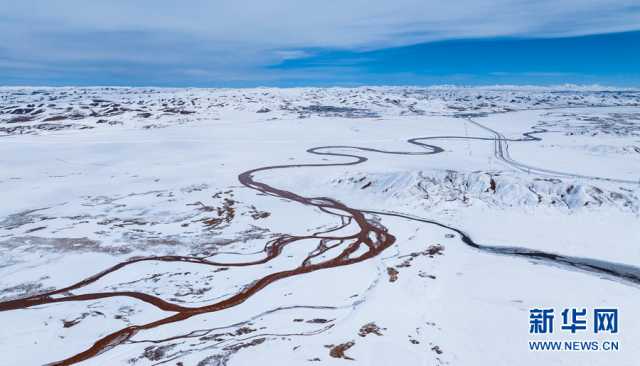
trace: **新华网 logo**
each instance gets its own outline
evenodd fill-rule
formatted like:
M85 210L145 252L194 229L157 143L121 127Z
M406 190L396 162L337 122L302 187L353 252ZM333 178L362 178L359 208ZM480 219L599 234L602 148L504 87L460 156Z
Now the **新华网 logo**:
M557 327L555 323L559 323L559 331L571 335L585 334L600 335L615 335L619 332L618 323L618 308L596 308L589 311L585 308L566 308L559 312L557 319L554 308L531 308L529 312L529 333L533 335L553 334ZM574 340L535 340L529 341L529 349L533 351L618 351L620 346L619 340L593 340L578 339Z

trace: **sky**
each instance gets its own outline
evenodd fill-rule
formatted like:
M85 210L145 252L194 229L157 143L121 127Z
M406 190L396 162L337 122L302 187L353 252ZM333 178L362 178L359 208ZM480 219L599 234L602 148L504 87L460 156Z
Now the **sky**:
M599 84L640 88L640 3L636 0L460 0L447 2L440 0L207 0L136 0L87 1L83 0L0 0L0 85L53 85L189 86L198 87L409 85L455 84L460 85L514 84Z

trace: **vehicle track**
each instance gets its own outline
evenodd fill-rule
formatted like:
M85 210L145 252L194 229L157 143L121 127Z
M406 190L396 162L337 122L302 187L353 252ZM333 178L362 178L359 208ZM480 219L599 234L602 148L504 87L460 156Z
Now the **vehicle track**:
M640 184L640 180L628 180L594 176L582 175L537 167L514 160L509 153L509 146L508 142L516 142L527 141L526 139L509 139L501 133L486 126L476 121L471 118L467 118L467 121L484 130L489 132L495 136L494 141L494 156L508 165L518 170L523 172L556 177L564 177L568 178L590 180L611 182L625 184ZM526 136L532 137L529 141L534 140L542 140L531 136L531 134L542 133L549 132L544 129L539 129Z

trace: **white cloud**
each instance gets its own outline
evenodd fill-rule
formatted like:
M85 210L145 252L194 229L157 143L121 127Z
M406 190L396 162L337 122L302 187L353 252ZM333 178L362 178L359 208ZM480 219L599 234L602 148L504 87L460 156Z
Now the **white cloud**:
M450 1L432 0L234 0L223 1L203 0L179 1L171 0L121 0L99 1L73 0L0 0L0 58L7 63L41 63L68 67L73 62L124 62L159 65L163 64L184 65L184 70L230 71L238 74L287 59L305 57L309 49L330 48L354 50L368 50L444 39L492 37L496 36L551 37L605 33L640 29L640 8L635 0L495 0L491 1L465 0Z
M27 0L17 1L3 0L4 15L22 20L25 28L42 23L75 30L112 31L130 30L145 31L172 31L194 35L211 41L232 42L279 47L367 47L373 44L401 43L455 37L476 37L500 35L572 35L638 29L640 25L640 8L630 0L495 0L491 1L463 0L445 2L440 0L319 0L315 1L293 0L245 0L223 1L197 0L187 1L151 0L113 0L107 1L65 0Z

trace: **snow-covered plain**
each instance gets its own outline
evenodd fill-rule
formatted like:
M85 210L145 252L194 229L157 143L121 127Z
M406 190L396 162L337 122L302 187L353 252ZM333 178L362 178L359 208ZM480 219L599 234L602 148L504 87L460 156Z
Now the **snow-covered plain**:
M0 347L3 365L73 364L100 365L302 365L311 364L406 365L637 365L640 358L640 154L640 91L569 87L422 88L276 89L0 88ZM557 329L562 308L619 308L620 321L618 334L574 334L558 331L549 337L528 333L530 308L555 308ZM620 351L529 351L528 340L619 340ZM254 171L250 178L270 189L238 181L243 171L280 165L298 165ZM328 197L347 207L331 205L312 197ZM288 273L262 286L260 280L280 273ZM353 239L363 232L369 239L357 246ZM351 246L344 265L334 261ZM387 233L396 239L384 248ZM114 271L91 277L121 263ZM295 271L318 264L317 270ZM366 231L357 215L365 215ZM477 247L463 241L467 234Z

